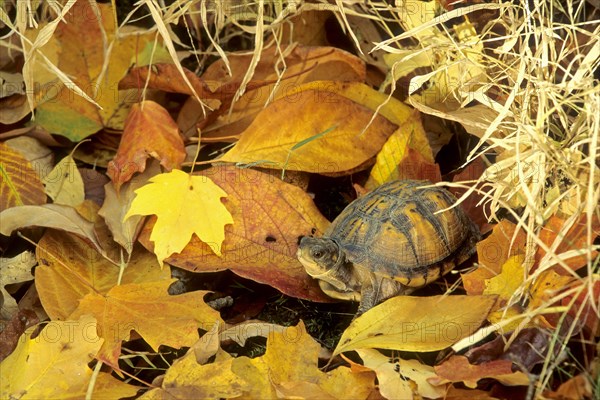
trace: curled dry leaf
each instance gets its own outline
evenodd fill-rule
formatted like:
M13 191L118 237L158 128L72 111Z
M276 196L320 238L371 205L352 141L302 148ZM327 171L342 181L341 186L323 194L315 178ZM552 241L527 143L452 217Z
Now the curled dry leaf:
M397 296L369 310L354 320L344 332L334 352L335 355L345 351L368 348L377 348L421 352L441 350L474 333L485 320L496 300L496 296L433 296L429 297Z
M46 203L46 195L42 184L36 172L32 167L31 163L18 152L4 143L0 143L0 174L3 176L0 180L0 210L6 210L14 206L29 205L37 205Z
M316 282L308 276L296 256L298 238L303 235L320 234L326 229L328 222L320 213L309 196L305 192L270 175L250 169L240 169L228 166L211 168L194 177L201 179L210 178L227 193L224 203L233 218L233 224L225 226L225 239L221 247L222 257L216 256L213 250L217 243L204 243L194 237L180 254L175 254L166 260L169 264L195 272L211 272L229 269L241 276L270 285L291 296L320 301L328 301ZM142 230L139 239L146 248L151 248L150 235L155 222L149 221Z
M100 244L92 222L85 219L72 207L55 204L46 204L39 206L25 206L13 207L0 212L0 234L8 236L14 231L20 228L34 226L51 228L73 233L85 239L95 247L95 249L103 255L107 254Z
M382 147L390 135L410 118L412 111L403 103L378 92L361 83L347 83L332 81L315 81L290 90L263 109L241 136L235 147L225 154L220 160L225 161L258 164L263 167L321 173L339 173L352 170L367 163ZM426 137L415 133L412 139L413 148L429 150Z
M149 156L159 160L161 165L169 171L180 167L185 158L185 151L183 141L179 133L178 127L169 114L161 105L152 101L143 101L132 106L126 121L120 145L114 160L109 163L107 172L118 191L121 185L130 180L134 173L144 171L146 167L146 162Z
M160 173L160 168L157 160L151 160L147 168L141 173L135 176L128 182L122 185L118 193L112 183L108 182L104 187L104 201L101 208L98 213L105 221L115 241L118 243L130 254L132 253L136 238L141 228L143 216L132 216L124 221L124 217L131 206L132 201L135 197L135 191L147 183L150 178Z

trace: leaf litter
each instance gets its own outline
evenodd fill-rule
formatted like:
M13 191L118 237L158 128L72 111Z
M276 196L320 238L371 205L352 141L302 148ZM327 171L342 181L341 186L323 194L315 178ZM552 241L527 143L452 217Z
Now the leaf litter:
M595 165L597 122L584 104L595 104L591 71L597 66L597 35L583 27L561 49L546 43L557 22L545 5L526 11L522 5L403 1L381 8L341 1L324 10L319 2L243 5L191 2L159 8L152 2L140 2L132 9L74 0L61 5L32 4L0 11L12 35L2 41L20 56L0 65L29 90L1 99L0 121L14 125L2 137L18 136L44 141L54 150L92 139L69 157L64 150L41 171L23 142L0 145L1 252L15 258L36 243L36 257L2 280L3 336L24 334L2 362L2 397L53 397L56 382L72 397L169 397L278 398L489 398L509 388L528 388L549 398L597 395L598 349L590 345L598 336L600 283L597 279L599 173ZM354 306L332 304L295 258L300 236L321 236L329 223L315 203L339 211L356 196L392 179L424 179L449 186L486 236L477 246L477 260L413 295L393 298L351 321ZM456 127L480 140L457 156L459 169L447 161L442 146L457 137ZM92 195L93 178L80 179L84 164L112 181ZM538 48L519 42L517 32L527 27L524 34L538 38ZM524 24L524 11L548 31ZM212 300L230 296L223 309L215 310ZM136 16L147 15L151 28L137 26ZM31 130L20 121L32 110ZM574 79L547 79L566 72ZM551 115L550 122L535 120L535 115ZM47 96L48 85L55 85L56 97ZM47 340L56 331L70 334Z

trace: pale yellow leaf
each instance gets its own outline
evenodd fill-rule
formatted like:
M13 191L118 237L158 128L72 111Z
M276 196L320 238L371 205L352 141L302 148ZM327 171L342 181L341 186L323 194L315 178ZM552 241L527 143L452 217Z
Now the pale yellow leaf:
M30 251L26 251L12 258L0 258L0 295L2 299L0 315L3 320L10 320L14 314L18 311L18 306L15 300L5 289L5 285L19 283L33 280L32 269L36 262L34 255Z
M85 197L84 185L83 180L74 159L70 155L63 158L43 180L45 187L46 194L54 200L54 204L61 204L76 207L84 201Z
M496 300L495 296L433 296L429 297L397 296L369 310L353 321L343 334L333 354L357 349L368 348L395 349L395 350L424 352L444 349L475 332L484 321Z
M356 350L363 361L363 365L375 371L378 377L380 392L385 398L392 399L408 399L420 396L433 399L443 397L446 391L446 385L441 385L435 386L429 383L426 379L437 376L433 367L421 363L417 360L407 360L395 357L391 358L382 354L376 350L370 349L360 349Z

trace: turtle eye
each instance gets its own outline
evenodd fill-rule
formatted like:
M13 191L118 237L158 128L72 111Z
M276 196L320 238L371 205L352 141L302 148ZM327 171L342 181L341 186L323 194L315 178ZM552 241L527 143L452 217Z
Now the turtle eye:
M316 259L321 259L325 254L325 252L320 248L315 248L317 249L313 249L311 253L312 257Z

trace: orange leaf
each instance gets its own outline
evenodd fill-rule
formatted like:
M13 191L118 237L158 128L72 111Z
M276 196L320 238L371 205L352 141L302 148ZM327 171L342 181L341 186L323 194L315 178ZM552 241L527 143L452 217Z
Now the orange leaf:
M529 378L523 372L512 372L512 362L508 360L495 360L476 365L470 364L466 356L454 355L441 364L434 367L435 372L439 375L440 378L430 378L428 382L437 385L447 382L463 382L467 387L476 388L478 380L486 378L493 378L509 386L516 385L529 385Z
M516 226L507 220L503 220L494 227L491 235L477 244L477 249L478 259L480 266L474 271L462 275L462 277L465 289L469 295L475 295L482 294L486 286L485 280L500 274L503 265L510 257L523 254L525 253L525 246L526 236L521 230L517 234L514 243L511 245Z
M229 162L256 163L271 168L323 173L336 173L349 171L363 165L378 152L391 134L411 116L411 110L401 102L378 92L363 84L331 81L318 81L303 85L292 90L263 109L243 133L235 146L220 159ZM425 136L415 134L412 140L416 149L427 145ZM374 117L377 107L389 100Z
M586 250L589 246L587 233L587 217L585 214L566 231L564 227L565 221L559 217L554 215L549 219L541 230L539 236L540 240L547 246L551 248L556 241L558 245L552 254L560 255L570 250L580 250L581 254L563 260L571 270L567 271L561 265L555 265L556 261L551 258L548 262L555 266L553 268L556 272L562 275L568 275L587 264L587 257ZM600 221L595 215L592 219L591 230L592 241L596 237L600 236ZM545 257L546 251L540 247L535 255L536 265ZM598 255L598 251L591 251L591 257L592 261ZM544 264L544 269L548 266Z
M152 101L144 101L133 106L127 119L120 145L114 160L109 163L107 172L118 190L122 184L130 180L134 173L144 171L146 167L146 158L151 157L156 158L168 171L180 167L185 158L185 151L183 141L179 133L178 127L169 114L162 106Z
M11 207L23 205L38 205L46 203L46 195L42 184L38 176L32 167L31 163L26 159L19 152L12 149L4 143L0 143L0 175L3 177L0 180L0 210L5 210Z
M296 257L298 237L305 235L310 235L314 229L317 234L323 233L328 223L319 212L309 196L298 187L285 183L270 175L249 169L240 169L233 167L214 167L201 173L210 178L228 194L223 202L233 217L233 225L225 225L225 239L221 247L222 257L216 256L210 246L195 237L180 254L176 254L166 260L170 264L192 271L199 272L219 271L229 269L241 276L270 285L289 295L301 298L324 301L329 300L321 291L317 283L308 276ZM150 236L154 223L152 219L143 229L139 239L145 247L151 248Z
M196 291L174 296L169 295L168 289L172 281L164 280L156 282L132 283L114 286L105 295L91 291L81 301L78 307L69 318L76 319L83 315L90 314L98 319L98 336L105 339L97 357L117 370L122 340L128 340L132 331L138 332L155 351L161 344L177 348L194 345L198 338L198 328L209 329L215 321L220 320L219 313L204 303L203 298L207 291Z

